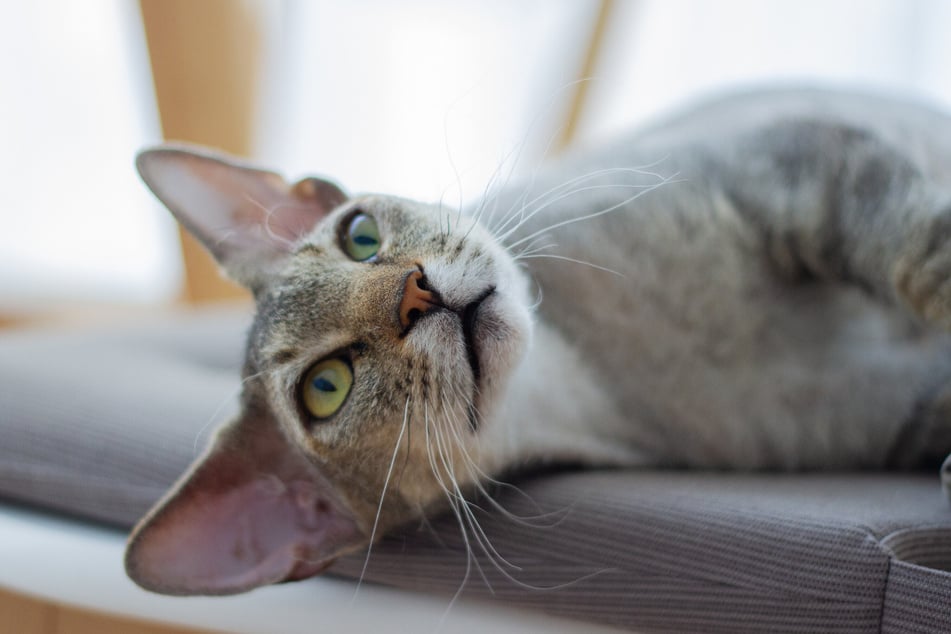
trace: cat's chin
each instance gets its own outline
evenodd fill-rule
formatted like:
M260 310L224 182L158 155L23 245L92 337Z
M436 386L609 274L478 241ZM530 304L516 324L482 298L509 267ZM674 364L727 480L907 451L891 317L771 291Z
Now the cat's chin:
M502 389L513 369L522 357L530 334L530 321L527 309L522 309L515 300L493 290L484 297L463 322L463 331L470 356L475 387L474 404L480 418L487 416L502 393Z
M471 431L477 431L486 420L491 417L503 395L504 388L514 368L523 357L531 326L528 309L522 307L522 302L489 285L459 308L436 311L422 321L409 337L430 362L435 372L444 381L459 386L468 385L460 395L465 395L466 412L458 412L467 417Z

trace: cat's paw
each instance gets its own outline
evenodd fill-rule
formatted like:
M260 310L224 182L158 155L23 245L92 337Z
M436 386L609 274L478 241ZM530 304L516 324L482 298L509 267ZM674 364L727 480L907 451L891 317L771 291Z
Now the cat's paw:
M917 248L898 260L894 269L894 280L896 289L900 297L912 310L929 323L936 324L951 331L951 218L943 217L930 225L927 235L921 238Z
M940 477L943 490L950 503L951 501L951 455L949 455L942 464L940 471Z
M944 257L945 262L934 262L905 276L903 284L898 287L904 299L913 310L927 322L936 324L951 331L951 252Z

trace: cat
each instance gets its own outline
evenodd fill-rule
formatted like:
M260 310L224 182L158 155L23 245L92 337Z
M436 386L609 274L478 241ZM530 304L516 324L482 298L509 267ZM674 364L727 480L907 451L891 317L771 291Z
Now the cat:
M461 499L510 470L538 463L645 468L674 467L795 470L937 467L951 446L951 119L920 105L886 97L818 89L763 89L732 94L686 109L622 139L560 159L518 184L499 188L465 211L383 195L350 196L330 181L310 176L290 186L279 176L208 150L173 144L143 151L136 164L147 186L210 251L228 275L252 291L258 311L248 337L240 415L221 428L208 450L134 529L126 553L126 571L141 587L166 594L226 594L318 574L342 554L364 548L394 527L446 509L455 512L465 532L469 508Z

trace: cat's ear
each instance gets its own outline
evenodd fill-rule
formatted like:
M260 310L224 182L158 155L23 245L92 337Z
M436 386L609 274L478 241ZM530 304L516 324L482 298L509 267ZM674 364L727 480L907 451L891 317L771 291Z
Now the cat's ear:
M204 244L231 278L253 290L267 279L270 273L278 269L299 238L308 233L321 218L348 199L334 183L316 178L306 178L293 185L287 184L279 174L246 166L235 159L213 154L205 150L179 145L167 145L146 150L137 155L136 164L141 176L151 190L189 231Z
M142 587L165 594L184 595L200 594L215 595L243 592L262 585L309 577L322 571L338 556L368 541L334 487L281 434L268 419L257 419L246 415L221 431L208 451L132 531L124 558L128 575Z

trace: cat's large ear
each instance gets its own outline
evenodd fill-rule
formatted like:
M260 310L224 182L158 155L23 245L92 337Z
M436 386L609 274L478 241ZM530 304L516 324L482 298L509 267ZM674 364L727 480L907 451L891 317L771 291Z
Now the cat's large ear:
M299 238L308 233L319 220L348 198L335 184L316 178L306 178L293 185L287 184L279 174L246 166L235 159L213 154L206 150L180 145L167 145L145 150L138 155L136 165L141 176L151 190L189 231L204 244L231 278L253 290L267 279L270 273L278 269Z
M126 549L125 564L128 575L142 587L165 594L182 595L204 594L214 595L238 593L266 584L309 577L323 570L339 555L368 541L343 501L319 470L285 440L269 419L245 415L221 431L208 451L134 529Z

